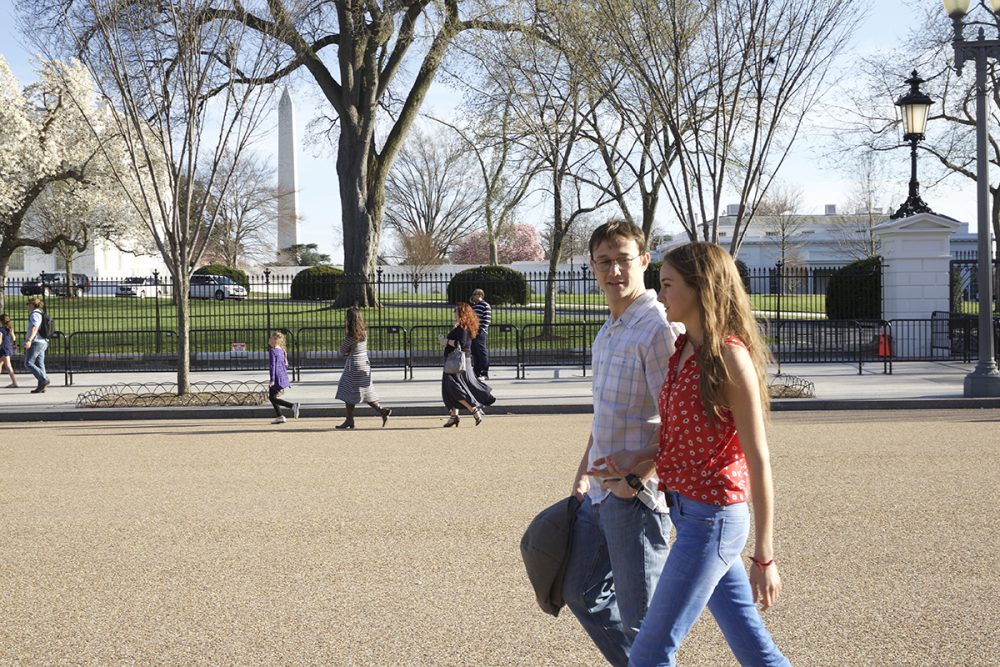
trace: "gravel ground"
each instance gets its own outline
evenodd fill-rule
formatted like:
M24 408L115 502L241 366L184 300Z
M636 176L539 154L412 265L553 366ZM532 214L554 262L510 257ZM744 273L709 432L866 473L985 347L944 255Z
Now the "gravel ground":
M363 416L357 432L332 432L333 420L303 419L277 428L259 420L0 425L0 664L63 664L598 665L602 660L568 611L555 620L537 609L519 557L519 537L535 513L566 493L586 440L589 416L492 416L479 428L440 429L441 418L393 418L385 430ZM777 641L795 665L997 665L1000 658L1000 523L997 513L1000 411L775 414L770 434L778 500L777 544L786 594L765 617ZM711 617L705 614L683 647L681 666L735 665Z

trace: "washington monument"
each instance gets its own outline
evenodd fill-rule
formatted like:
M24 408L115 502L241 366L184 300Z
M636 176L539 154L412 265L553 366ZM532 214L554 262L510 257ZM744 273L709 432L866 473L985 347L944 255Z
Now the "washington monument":
M278 136L278 188L277 259L279 265L290 266L296 264L296 258L287 250L298 243L298 195L296 150L297 146L294 122L294 107L287 87L285 87L279 103Z

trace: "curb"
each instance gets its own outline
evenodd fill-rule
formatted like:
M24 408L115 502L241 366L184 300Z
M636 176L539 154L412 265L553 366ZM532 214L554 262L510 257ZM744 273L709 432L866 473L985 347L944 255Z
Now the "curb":
M216 407L144 408L72 408L61 410L51 408L33 411L0 410L0 423L21 423L95 421L130 421L232 419L273 419L273 412L269 406L220 406ZM1000 409L1000 398L935 397L869 400L778 399L772 402L772 412L912 410ZM592 405L588 403L569 403L565 404L526 404L504 405L489 409L487 416L515 415L578 414L592 414ZM445 418L447 412L442 405L410 406L393 406L393 414L400 417L433 416ZM302 415L306 418L344 418L344 407L330 404L304 405ZM364 411L358 413L358 419L365 419Z

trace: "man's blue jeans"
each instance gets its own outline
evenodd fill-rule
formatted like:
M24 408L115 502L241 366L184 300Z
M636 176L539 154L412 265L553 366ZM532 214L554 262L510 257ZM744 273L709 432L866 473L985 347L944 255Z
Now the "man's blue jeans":
M39 385L46 384L49 382L45 367L45 355L48 345L48 340L36 338L31 344L29 348L25 350L24 359L25 368L37 379Z
M669 515L651 510L638 499L621 499L611 494L601 503L593 504L588 495L579 509L574 526L570 558L564 581L564 600L611 665L626 666L631 647L641 625L668 553L668 540L671 525Z
M748 577L741 558L742 550L746 543L750 524L749 511L746 502L720 507L698 502L671 492L671 518L677 533L640 632L634 643L629 665L636 667L675 665L675 653L704 608L708 607L740 665L747 666L790 666L789 662L775 645L753 601Z

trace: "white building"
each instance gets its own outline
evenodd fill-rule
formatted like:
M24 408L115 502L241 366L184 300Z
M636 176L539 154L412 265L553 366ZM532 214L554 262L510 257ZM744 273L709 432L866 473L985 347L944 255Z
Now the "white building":
M133 276L148 276L157 270L162 276L167 274L166 266L158 255L139 255L123 252L109 242L100 240L94 242L89 249L73 259L73 273L84 274L92 280L106 280L111 281L121 278ZM12 255L8 268L8 283L17 284L26 279L38 277L42 273L65 271L66 267L62 258L56 253L47 254L35 248L20 248Z
M838 212L835 205L827 205L824 215L792 214L781 216L761 216L752 220L746 232L738 256L751 271L773 268L782 257L783 245L786 264L802 268L839 267L858 259L858 255L852 253L852 247L862 242L866 230L889 220L888 214L882 212L842 214ZM969 224L957 221L961 227L949 239L952 257L961 252L974 252L976 248L976 235L969 232ZM719 243L727 248L734 234L738 205L729 205L726 214L719 219ZM676 234L656 246L656 258L671 248L687 242L685 234Z

